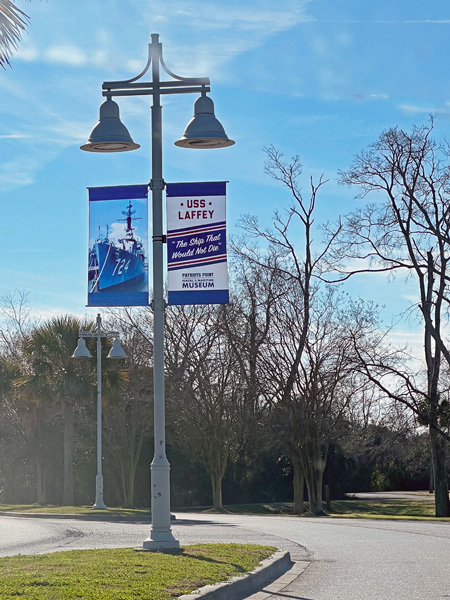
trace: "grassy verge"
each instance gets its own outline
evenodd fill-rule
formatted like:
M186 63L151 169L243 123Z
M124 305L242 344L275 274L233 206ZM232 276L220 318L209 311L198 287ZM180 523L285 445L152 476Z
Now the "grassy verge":
M277 503L263 503L251 504L229 505L225 506L225 510L228 512L238 514L246 514L269 515L292 514L293 508L293 504L288 502L281 502Z
M331 502L331 510L328 516L335 517L382 519L401 519L450 521L450 518L435 518L434 513L434 503L427 500L417 501L402 499L369 499L349 498L349 499ZM293 508L292 503L231 505L225 507L228 512L238 514L273 515L292 514ZM309 510L306 502L304 517L315 516Z
M201 544L185 547L180 551L168 553L136 552L131 549L121 549L70 551L44 555L0 558L0 599L5 600L15 600L19 597L23 600L70 600L74 599L105 600L166 600L195 590L204 585L219 582L252 570L264 559L269 557L276 549L272 547L249 545L225 544Z
M332 510L329 516L358 518L385 519L410 519L415 520L419 519L426 520L450 521L450 518L436 518L434 515L435 508L434 503L426 500L422 501L415 501L404 499L362 499L352 498L352 499L337 501L332 501Z
M331 501L332 508L328 516L336 517L382 519L418 519L429 520L450 521L450 518L435 518L434 513L434 503L427 500L422 501L402 499L373 499L349 498L345 500ZM31 513L81 515L91 516L97 514L103 514L111 516L124 516L141 518L150 516L149 511L136 509L109 508L105 510L93 510L90 506L74 507L42 506L34 505L0 505L0 512L26 512ZM233 514L264 515L292 515L293 507L292 503L286 502L282 503L267 503L232 505L225 506L225 511ZM204 509L194 508L185 510L208 513L214 513L212 509ZM308 511L308 507L306 503L304 517L315 516ZM178 510L174 513L183 513Z

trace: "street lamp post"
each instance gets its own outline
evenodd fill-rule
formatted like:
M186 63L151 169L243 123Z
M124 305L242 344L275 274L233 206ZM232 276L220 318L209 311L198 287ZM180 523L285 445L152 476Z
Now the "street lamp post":
M183 78L169 71L164 62L158 34L152 34L147 63L143 71L135 77L126 81L104 82L102 95L107 98L100 108L100 120L94 128L88 141L80 149L93 152L116 152L133 150L140 147L132 139L127 129L120 120L118 106L111 98L115 96L153 95L151 111L151 133L152 167L150 186L152 193L153 300L152 305L154 322L153 345L154 364L153 368L154 386L154 442L155 452L151 467L151 498L152 524L149 537L143 542L143 550L178 548L180 543L173 537L170 525L170 468L165 449L164 346L164 314L166 302L164 296L163 250L165 239L163 232L163 190L165 186L162 169L162 117L161 94L201 93L194 106L194 116L188 124L183 136L174 144L188 148L216 148L230 146L235 143L228 138L222 126L215 116L213 101L205 94L210 91L210 78ZM173 79L169 81L160 81L160 66ZM152 77L150 82L140 81L150 68Z
M102 452L102 384L101 380L102 376L101 341L101 337L115 338L112 348L107 358L126 358L126 355L120 344L118 337L118 332L106 331L102 329L102 322L100 314L97 314L96 328L93 332L87 331L80 331L78 345L73 354L73 358L93 358L86 345L85 338L96 338L97 342L97 346L96 350L97 356L97 466L95 502L92 509L106 509L103 498Z

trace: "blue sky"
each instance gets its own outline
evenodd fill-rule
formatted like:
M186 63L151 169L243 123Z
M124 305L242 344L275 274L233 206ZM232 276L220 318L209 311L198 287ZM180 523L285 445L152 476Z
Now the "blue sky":
M264 174L264 147L273 144L288 157L298 154L303 164L305 191L311 174L316 179L323 173L329 181L320 195L317 220L333 219L355 207L354 192L337 184L337 171L348 167L354 154L376 139L383 129L396 125L407 129L425 122L429 113L436 115L436 136L444 138L450 125L450 80L446 70L450 48L450 6L440 0L408 0L365 2L358 0L252 0L248 2L203 0L76 0L16 1L32 19L11 67L0 73L0 202L3 226L0 241L0 296L17 288L28 290L33 311L45 317L59 312L94 313L95 309L85 309L88 229L87 187L147 183L150 178L150 114L148 97L120 98L121 118L141 147L138 151L111 155L86 153L79 150L98 119L102 81L132 78L144 68L151 33L159 33L167 66L179 76L209 76L217 115L236 145L222 150L192 151L173 146L192 115L195 95L165 96L163 112L164 177L167 182L228 180L228 222L232 232L242 213L258 214L269 226L272 210L289 204L289 195ZM385 316L399 314L410 302L414 287L389 285L379 278L365 278L351 284L351 293L388 305ZM403 336L404 323L396 331Z

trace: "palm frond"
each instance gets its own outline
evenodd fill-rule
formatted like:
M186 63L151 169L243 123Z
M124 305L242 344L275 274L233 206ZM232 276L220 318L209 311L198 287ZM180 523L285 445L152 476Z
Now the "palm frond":
M22 34L30 18L22 11L10 0L0 0L0 66L5 68L5 64L10 65L9 58L12 52L18 48L18 42L21 40Z

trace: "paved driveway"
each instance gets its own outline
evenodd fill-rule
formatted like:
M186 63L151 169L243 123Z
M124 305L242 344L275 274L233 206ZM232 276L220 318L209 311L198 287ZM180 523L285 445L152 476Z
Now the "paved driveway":
M450 598L450 523L403 521L380 521L321 518L267 517L228 515L190 514L180 514L181 519L173 524L174 535L184 544L199 542L242 542L272 544L290 551L295 559L311 561L309 567L291 586L274 598L300 600L414 600ZM149 526L141 523L86 522L77 520L31 519L0 517L0 555L41 552L77 548L141 546L149 531Z

